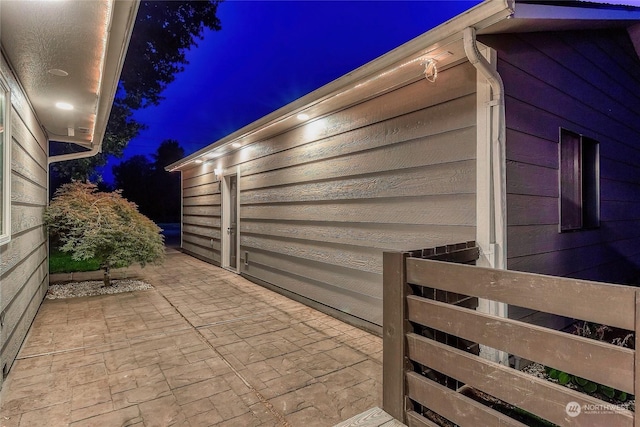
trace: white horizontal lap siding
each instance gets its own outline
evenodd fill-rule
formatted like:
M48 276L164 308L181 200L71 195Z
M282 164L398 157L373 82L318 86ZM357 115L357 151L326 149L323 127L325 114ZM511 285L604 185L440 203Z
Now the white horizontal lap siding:
M300 126L285 133L238 150L209 164L196 165L183 172L183 248L194 255L219 264L221 212L219 186L213 173L213 167L229 170L239 166L241 273L381 326L382 290L382 251L403 250L427 247L475 239L476 70L467 62L440 73L435 84L423 80ZM248 265L244 264L245 253L249 254Z
M248 266L241 262L241 273L378 325L382 324L382 254L384 250L403 250L428 247L474 239L475 233L476 120L475 69L466 63L440 73L434 85L423 80L317 120L223 158L216 166L226 168L239 164L241 259L248 253ZM205 182L194 169L187 175L191 181Z
M219 265L221 259L220 254L221 242L220 238L221 216L221 197L218 183L212 171L196 168L182 173L182 249L193 255Z
M0 310L4 324L0 329L0 368L7 372L12 365L46 292L48 284L48 255L46 231L43 225L43 213L47 203L47 141L39 125L17 83L13 80L6 64L0 60L0 68L4 76L8 79L12 97L11 126L10 130L12 151L11 172L11 242L0 247Z
M498 51L498 68L505 83L507 127L508 268L539 273L615 282L627 282L638 277L640 204L640 63L625 32L595 32L506 35L486 37L482 41ZM558 150L559 126L599 140L600 156L601 224L598 230L559 233L558 190Z

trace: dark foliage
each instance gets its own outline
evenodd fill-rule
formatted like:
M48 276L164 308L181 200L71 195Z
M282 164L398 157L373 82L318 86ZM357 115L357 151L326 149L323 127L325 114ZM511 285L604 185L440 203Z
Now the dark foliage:
M158 222L179 222L180 212L180 185L179 174L166 172L164 167L178 160L184 156L184 150L176 140L166 140L161 143L156 152L152 156L154 161L150 162L146 156L141 155L135 156L113 167L116 188L121 189L124 197L136 203L142 213Z
M221 30L220 22L216 15L219 1L143 1L141 3L120 82L122 88L126 94L125 103L129 108L134 109L158 104L162 100L161 93L174 79L176 73L183 71L186 64L185 52L192 46L197 46L197 40L202 38L204 29Z

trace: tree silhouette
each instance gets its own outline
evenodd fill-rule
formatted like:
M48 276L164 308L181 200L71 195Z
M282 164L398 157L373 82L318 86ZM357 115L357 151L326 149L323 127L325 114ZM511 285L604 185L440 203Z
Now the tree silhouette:
M155 220L153 213L152 198L149 187L153 173L153 166L146 156L142 155L136 155L125 161L112 167L116 189L122 190L123 197L135 203L138 207L141 213Z
M152 156L155 161L151 162L145 155L137 155L112 167L116 188L121 189L123 196L137 204L141 212L157 222L180 222L180 178L178 174L172 174L164 170L166 166L184 157L184 150L180 145L178 141L169 139L162 142Z
M184 65L188 64L185 54L190 47L197 46L197 40L202 38L205 27L216 31L221 29L221 24L216 14L220 1L143 1L140 6L120 81L124 94L124 100L127 106L134 109L158 104L162 99L161 93L175 78L175 74L184 70Z
M153 182L151 183L154 190L154 218L161 222L179 222L181 210L181 188L180 175L177 173L170 173L165 170L166 166L179 160L184 157L184 150L180 145L178 141L169 139L162 142L155 153L151 155L154 159L153 168Z
M177 140L169 139L163 141L158 147L156 151L152 156L154 160L154 169L157 171L164 170L165 167L179 160L184 157L184 149L182 148Z

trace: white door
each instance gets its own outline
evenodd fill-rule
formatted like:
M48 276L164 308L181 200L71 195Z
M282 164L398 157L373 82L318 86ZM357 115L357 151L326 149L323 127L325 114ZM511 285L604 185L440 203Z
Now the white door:
M223 177L223 198L222 202L223 216L222 241L222 267L237 272L238 271L238 253L239 249L238 228L238 179L237 172Z

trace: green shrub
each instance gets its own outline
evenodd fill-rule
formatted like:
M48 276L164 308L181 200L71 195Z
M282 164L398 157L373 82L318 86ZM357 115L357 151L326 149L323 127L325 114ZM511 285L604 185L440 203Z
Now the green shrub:
M596 383L592 381L549 367L545 367L545 371L550 378L557 380L559 384L564 385L571 383L575 385L579 390L588 394L593 394L598 392L610 399L616 399L624 403L629 397L626 392L620 391L608 386Z
M559 384L564 385L571 383L575 385L579 390L588 394L600 393L610 399L616 399L624 403L628 399L633 398L633 395L629 395L625 392L617 390L609 386L604 385L549 367L545 367L545 371L550 378L557 380ZM605 325L597 324L589 322L584 322L580 325L576 326L575 334L583 337L606 342L605 337L608 332L612 332L611 328ZM627 334L623 337L617 337L612 340L611 344L626 347L633 342L633 334Z

